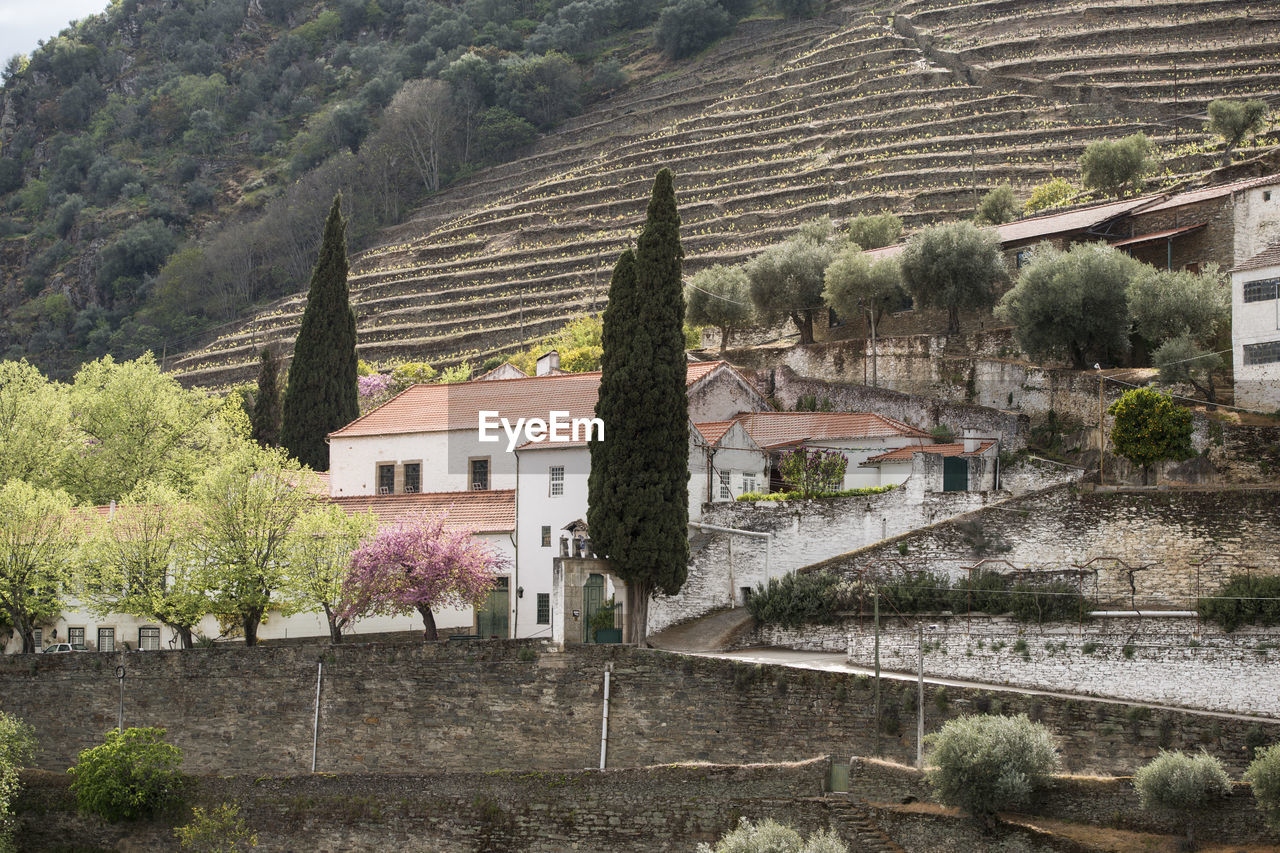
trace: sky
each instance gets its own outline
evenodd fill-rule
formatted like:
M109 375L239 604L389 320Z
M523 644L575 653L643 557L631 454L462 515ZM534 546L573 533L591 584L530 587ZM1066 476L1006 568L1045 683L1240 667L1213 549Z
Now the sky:
M40 39L48 40L59 33L72 20L77 20L106 9L109 4L107 0L0 0L0 68L13 54L28 54L35 49Z

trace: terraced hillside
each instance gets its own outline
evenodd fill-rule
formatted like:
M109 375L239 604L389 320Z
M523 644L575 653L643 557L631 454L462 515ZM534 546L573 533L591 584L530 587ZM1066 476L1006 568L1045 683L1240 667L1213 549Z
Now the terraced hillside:
M1263 97L1280 104L1280 8L1257 0L1173 0L1136 4L1130 0L1084 0L1066 5L1048 0L913 0L889 12L867 0L834 3L824 18L801 22L750 20L698 61L663 75L652 56L633 56L638 83L541 142L531 156L484 172L436 197L377 248L354 259L351 281L362 358L376 360L476 361L556 329L570 317L601 308L613 260L638 231L653 174L665 164L676 172L688 272L713 262L741 260L810 217L893 210L911 225L970 214L976 194L1005 181L1024 192L1053 175L1071 175L1087 142L1142 130L1154 139L1165 161L1165 185L1194 182L1220 161L1217 142L1202 131L1206 103L1217 97ZM250 378L258 349L267 341L292 342L305 296L273 303L253 319L170 365L190 384L219 385ZM1272 132L1245 154L1254 157L1275 151L1280 134Z

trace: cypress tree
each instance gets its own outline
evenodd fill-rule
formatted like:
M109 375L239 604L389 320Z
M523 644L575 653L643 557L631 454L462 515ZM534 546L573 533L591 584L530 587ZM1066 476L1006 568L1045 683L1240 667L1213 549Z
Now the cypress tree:
M260 368L257 380L257 393L251 419L252 427L251 437L264 447L275 447L280 445L282 406L278 383L279 366L271 348L267 347L262 350L260 358Z
M312 274L307 301L288 374L283 406L280 439L282 446L299 461L317 471L326 471L329 467L328 433L354 420L358 415L356 337L354 314L350 306L347 279L348 268L345 243L345 221L340 212L341 194L335 196L325 227L318 258Z
M645 223L634 257L624 252L615 269L603 322L602 380L595 414L604 422L604 441L592 444L588 523L595 550L608 557L616 574L627 583L627 609L632 619L633 639L642 642L647 633L648 602L655 593L676 594L686 579L688 557L688 425L687 372L683 332L684 311L680 225L670 171L664 168L656 177Z

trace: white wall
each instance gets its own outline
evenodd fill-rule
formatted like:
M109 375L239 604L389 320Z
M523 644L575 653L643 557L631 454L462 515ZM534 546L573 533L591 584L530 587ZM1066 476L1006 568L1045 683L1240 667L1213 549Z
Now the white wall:
M690 459L690 520L700 519L703 503L735 500L742 494L750 490L744 484L744 478L749 475L754 477L755 491L768 491L768 455L755 444L740 423L734 423L713 446L708 447L700 441L691 442ZM729 497L724 496L720 487L720 474L729 474Z
M1234 263L1240 264L1259 253L1280 239L1280 185L1271 185L1247 190L1237 194L1233 211L1234 219Z
M479 442L478 430L457 430L448 432L416 433L335 439L331 446L330 490L333 496L377 494L377 465L396 463L396 494L403 491L403 463L422 462L422 492L466 491L470 488L468 463L470 459L488 457L490 461L489 489L511 489L515 487L515 466L513 454L508 453L505 434L499 442Z
M1269 411L1280 407L1280 362L1246 366L1244 362L1244 345L1280 340L1280 298L1247 303L1243 301L1243 286L1249 282L1280 277L1280 265L1232 274L1232 333L1235 399L1236 405ZM1280 197L1280 188L1275 196Z
M536 619L537 594L552 594L553 559L560 555L560 540L564 527L579 519L585 519L587 512L587 475L590 469L590 456L588 447L559 447L545 445L519 452L519 484L517 489L518 539L518 585L523 587L524 595L518 602L518 622L513 618L518 637L551 637L551 625L538 625ZM559 496L550 495L550 469L553 465L565 468L564 493ZM542 529L545 525L550 528L550 545L542 546ZM513 578L512 587L516 588L517 580Z

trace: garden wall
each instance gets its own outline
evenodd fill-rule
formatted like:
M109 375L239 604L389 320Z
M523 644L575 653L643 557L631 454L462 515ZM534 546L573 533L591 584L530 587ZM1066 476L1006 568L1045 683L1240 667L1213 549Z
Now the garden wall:
M792 761L822 755L874 754L878 743L885 757L904 759L914 755L914 728L904 724L877 737L870 679L838 673L753 665L618 646L578 646L563 652L520 640L446 643L237 647L123 654L13 655L0 659L0 708L33 724L39 743L37 767L62 771L115 724L120 691L113 670L117 661L126 666L125 725L162 727L185 754L187 771L201 773L292 774L310 770L317 666L323 662L317 767L320 772L438 773L510 769L555 772L599 766L603 672L611 665L609 768L693 761L728 763ZM1072 772L1130 773L1156 753L1160 745L1208 749L1239 770L1248 740L1280 741L1280 725L1170 711L1168 738L1152 723L1134 732L1124 704L1001 692L1002 709L1043 721L1062 737L1064 765ZM990 705L992 692L948 687L945 709L934 702L932 686L926 704L927 731L953 715ZM904 721L914 715L915 684L885 683L884 707L901 710Z
M930 570L957 579L985 559L987 569L1051 572L1080 584L1096 606L1127 609L1138 608L1193 609L1196 596L1215 592L1231 573L1248 571L1270 573L1276 572L1275 554L1280 553L1280 525L1276 523L1280 489L1076 491L1065 485L1014 499L818 563L808 568L827 568L853 576L867 570L886 572Z

